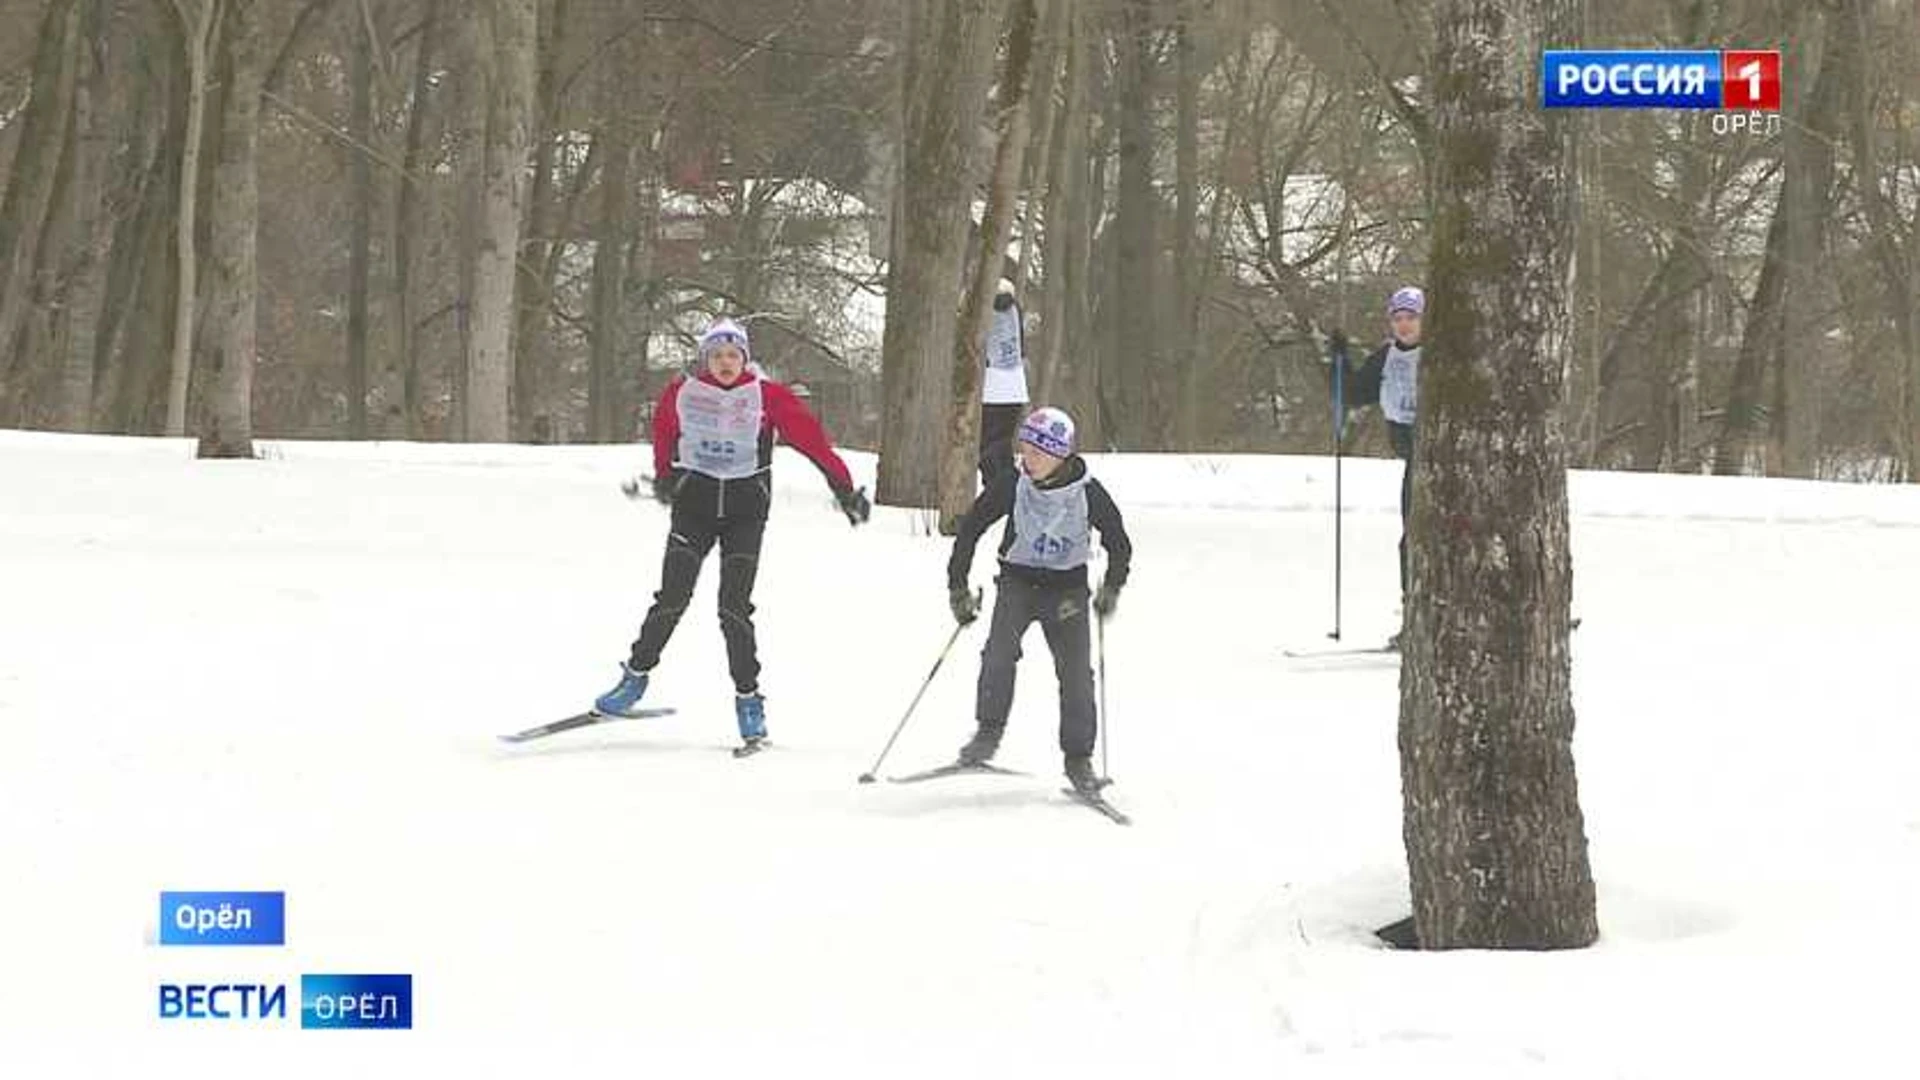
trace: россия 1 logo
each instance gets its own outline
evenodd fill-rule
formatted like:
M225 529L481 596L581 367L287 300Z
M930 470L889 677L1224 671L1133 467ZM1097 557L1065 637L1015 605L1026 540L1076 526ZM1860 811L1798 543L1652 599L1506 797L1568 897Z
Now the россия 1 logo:
M1582 108L1736 110L1778 112L1781 106L1781 53L1776 50L1548 50L1543 52L1541 88L1543 108Z

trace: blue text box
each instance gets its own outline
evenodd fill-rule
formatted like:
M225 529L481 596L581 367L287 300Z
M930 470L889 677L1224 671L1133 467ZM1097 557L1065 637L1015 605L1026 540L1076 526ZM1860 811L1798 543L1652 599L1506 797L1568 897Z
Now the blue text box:
M303 974L301 978L301 1028L322 1030L367 1029L410 1029L412 1025L412 977L408 974Z
M1544 50L1541 71L1542 105L1546 108L1639 108L1718 109L1722 107L1722 63L1720 50Z
M161 892L159 944L174 946L276 946L285 944L285 894L281 892L234 891Z

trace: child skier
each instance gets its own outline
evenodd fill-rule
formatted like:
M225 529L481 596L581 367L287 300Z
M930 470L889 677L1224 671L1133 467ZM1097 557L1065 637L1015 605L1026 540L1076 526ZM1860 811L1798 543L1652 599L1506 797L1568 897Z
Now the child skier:
M1417 409L1418 366L1420 361L1424 294L1419 287L1405 286L1392 293L1387 305L1390 337L1357 368L1345 367L1346 376L1342 389L1346 405L1356 407L1378 403L1385 418L1390 441L1397 455L1404 461L1401 495L1402 535L1399 544L1399 574L1403 604L1408 578L1406 529L1410 510ZM1347 343L1344 333L1336 332L1330 340L1335 358L1344 361ZM1390 641L1390 647L1398 647L1398 632Z
M1022 638L1031 622L1040 622L1060 684L1060 744L1067 777L1077 791L1090 794L1102 786L1090 763L1097 723L1090 656L1088 563L1092 530L1097 529L1110 561L1091 609L1103 618L1112 612L1129 573L1131 547L1119 509L1074 450L1074 424L1065 412L1043 407L1025 419L1017 433L1021 463L1017 472L996 477L961 520L948 567L950 607L963 626L978 617L978 603L967 585L976 545L987 528L1002 516L1010 519L1000 543L996 598L977 688L975 736L959 752L960 764L985 764L997 751L1011 707Z
M653 417L654 498L671 508L671 521L658 590L616 686L595 701L594 710L607 715L631 715L647 689L650 674L689 603L704 559L717 542L720 549L719 617L736 694L735 706L742 756L763 748L767 734L751 601L761 543L770 507L774 435L806 456L824 473L842 511L855 527L867 520L872 507L863 489L858 490L819 422L784 384L765 378L752 364L747 331L727 318L711 323L698 340L700 370L676 377L661 394ZM630 497L639 494L638 481L624 485Z

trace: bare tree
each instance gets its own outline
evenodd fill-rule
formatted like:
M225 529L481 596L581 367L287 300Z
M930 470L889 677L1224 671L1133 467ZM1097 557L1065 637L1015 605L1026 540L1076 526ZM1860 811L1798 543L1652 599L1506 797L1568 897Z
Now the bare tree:
M252 457L252 393L257 356L257 266L259 113L265 66L262 44L260 0L225 0L222 58L223 90L217 158L213 178L207 311L208 378L213 382L211 407L199 440L200 457Z
M978 231L973 272L964 297L953 358L941 481L941 532L951 535L974 499L985 348L992 317L991 301L1004 267L1026 147L1030 141L1028 107L1036 31L1040 21L1035 0L1014 0L998 93L998 138L985 209Z
M180 151L179 209L175 227L178 265L175 302L173 346L165 430L168 435L178 437L187 434L187 413L196 325L197 273L197 208L200 196L200 165L208 90L208 68L224 9L224 0L171 0L185 43L185 64L189 81L185 132Z
M80 41L81 73L75 89L73 132L75 162L67 210L72 235L67 276L73 284L64 311L66 322L66 350L58 408L58 425L67 431L82 432L91 429L96 366L114 220L106 191L116 117L111 61L108 0L87 0L85 26Z
M471 318L472 331L467 354L466 439L503 442L511 438L511 395L518 252L526 198L525 177L531 138L538 0L491 0L486 9L492 60L488 91L483 209L477 243Z
M1566 120L1539 110L1533 75L1541 46L1568 39L1577 0L1443 0L1437 5L1432 107L1437 197L1429 329L1421 375L1400 726L1405 835L1417 936L1423 948L1560 948L1588 946L1597 938L1595 900L1572 754L1573 719L1568 642L1571 580L1561 408L1568 341L1573 169Z
M66 136L76 80L75 45L80 33L81 10L75 0L58 0L45 10L31 78L30 97L4 200L0 200L0 392L0 406L17 397L24 403L24 387L15 387L28 378L25 356L15 351L16 338L27 315L36 271L41 262L40 244L48 216L54 209L58 173L66 150Z
M373 66L377 44L371 11L366 0L356 0L350 21L350 141L346 148L351 180L352 219L350 229L348 312L346 332L348 436L354 439L366 439L369 433L367 412L370 380L369 304L371 283L372 220L375 194L372 169L373 119Z
M889 264L883 354L885 407L876 499L886 505L924 507L938 506L943 423L947 409L968 218L969 181L999 23L1000 0L908 0L903 151L904 166L898 191Z

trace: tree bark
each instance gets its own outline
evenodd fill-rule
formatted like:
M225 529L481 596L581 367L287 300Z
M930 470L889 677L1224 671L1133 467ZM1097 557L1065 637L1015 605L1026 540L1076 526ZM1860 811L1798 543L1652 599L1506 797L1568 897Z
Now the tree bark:
M1087 163L1084 151L1087 126L1079 8L1069 0L1062 0L1059 7L1064 60L1060 78L1062 101L1053 120L1047 157L1048 171L1042 220L1045 246L1043 287L1037 353L1031 358L1036 404L1057 404L1070 301L1083 268L1074 262L1080 216L1076 212L1076 201L1085 197Z
M1765 242L1762 266L1751 300L1724 411L1720 436L1715 451L1713 473L1726 477L1745 473L1760 427L1765 374L1772 368L1774 352L1780 346L1786 278L1785 255L1789 203L1783 180Z
M413 254L416 234L423 230L419 208L422 185L428 111L441 24L442 0L427 0L416 56L413 82L408 104L406 142L394 221L394 268L393 287L404 437L417 441L425 431L418 338L414 314Z
M1200 425L1198 415L1200 388L1199 284L1201 276L1198 253L1199 92L1202 74L1195 44L1194 11L1191 0L1177 0L1176 49L1176 202L1173 229L1173 262L1176 338L1171 352L1176 383L1177 446L1190 453L1198 450Z
M1920 483L1920 314L1916 314L1916 253L1902 250L1897 210L1886 190L1891 184L1881 160L1880 137L1874 118L1873 26L1871 5L1865 0L1842 0L1840 19L1844 19L1854 57L1851 120L1854 173L1869 226L1868 244L1893 330L1904 378L1895 377L1904 389L1902 415L1907 482Z
M963 272L974 148L999 24L996 0L908 0L909 43L904 93L903 172L888 273L883 355L884 414L876 501L893 506L938 507L943 422L949 397L960 285Z
M451 439L470 439L471 368L480 329L479 270L484 233L489 97L496 61L486 6L462 6L456 14L448 11L457 43L452 53L458 58L459 80L453 138L457 161L456 247L458 252L457 301L459 355L451 366L451 405L447 427Z
M487 9L494 58L489 82L483 213L475 268L471 339L467 358L468 390L466 439L473 441L504 442L511 440L511 396L518 252L526 197L525 175L531 138L538 0L492 0Z
M591 289L592 330L589 371L589 441L611 442L621 436L616 427L616 407L621 399L618 371L626 288L627 242L631 232L630 213L636 124L629 97L628 63L609 64L601 74L602 99L599 156L603 162L599 188L600 212L596 236Z
M1541 46L1570 39L1575 0L1441 0L1433 74L1436 216L1428 340L1421 369L1400 718L1404 826L1417 938L1424 948L1554 949L1589 946L1597 937L1595 901L1572 753L1574 723L1568 643L1571 578L1561 409L1568 352L1573 168L1567 118L1539 110L1534 71Z
M73 122L76 160L68 213L73 224L67 274L70 283L63 314L66 321L65 350L57 409L57 427L70 432L90 431L98 350L114 221L105 193L118 117L111 91L109 0L88 0L79 54L82 68L76 85Z
M1155 27L1152 0L1122 0L1120 38L1115 42L1118 59L1118 184L1115 208L1114 293L1116 339L1102 369L1111 376L1102 382L1113 392L1102 395L1117 411L1107 430L1108 438L1123 449L1153 450L1158 431L1151 421L1153 388L1162 360L1158 318L1156 223L1159 207L1153 186L1154 148L1152 119Z
M199 435L198 457L252 457L252 385L257 356L257 264L259 107L265 64L261 42L259 0L226 0L221 124L211 200L209 289L207 300L209 361L206 370L213 386L207 425Z
M208 89L207 67L224 8L224 0L173 0L185 44L185 59L189 80L185 134L181 147L178 215L176 221L177 273L172 353L165 431L172 438L187 434L187 413L196 327L198 222L197 209L200 198L200 166Z
M514 427L518 440L533 441L546 406L548 343L558 259L551 256L566 249L568 239L558 231L554 175L557 153L556 125L561 102L555 101L558 58L570 9L569 0L550 0L550 17L543 17L538 28L537 66L533 96L533 170L526 212L525 265L529 271L521 274L526 299L519 306L514 353Z
M1784 183L1781 198L1788 214L1785 242L1786 273L1781 342L1777 354L1770 458L1779 474L1812 479L1819 474L1825 381L1822 377L1824 312L1833 306L1828 298L1828 221L1832 218L1835 151L1841 133L1840 110L1847 73L1856 62L1849 54L1839 17L1813 6L1805 17L1818 24L1788 46L1796 56L1796 79L1788 83L1783 141Z
M953 357L941 480L941 533L952 536L975 497L986 335L991 326L992 304L1011 232L1024 154L1030 138L1028 114L1035 38L1039 20L1035 0L1014 0L999 91L999 135L987 198L975 248L977 255L972 280L965 295Z
M373 138L373 29L364 11L356 11L352 20L350 76L350 144L346 149L350 163L351 207L347 340L347 406L349 439L363 440L370 436L367 411L370 379L369 338L369 300L371 269L371 242L374 190L370 150Z
M58 175L66 151L76 79L75 44L79 36L81 10L74 0L59 0L49 5L41 25L28 102L4 197L0 202L0 416L24 408L26 395L18 384L29 377L23 356L16 354L15 343L30 307L36 271L41 262L40 245L47 221L54 208Z

